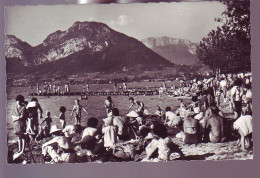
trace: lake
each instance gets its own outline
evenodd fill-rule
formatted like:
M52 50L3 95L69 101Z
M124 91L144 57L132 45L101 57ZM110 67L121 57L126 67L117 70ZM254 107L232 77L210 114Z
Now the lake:
M76 99L77 99L81 96L38 96L37 98L44 112L43 117L46 118L46 112L49 111L53 120L52 124L60 124L58 119L53 118L55 115L59 115L59 110L60 106L64 106L68 109L65 114L67 124L74 124L74 119L70 115ZM24 96L26 101L32 100L28 93L36 92L36 87L31 88L29 87L11 87L7 89L7 103L6 107L7 117L7 129L8 141L14 140L14 133L11 115L12 109L15 105L15 97L20 94ZM89 96L87 100L81 100L81 103L86 110L90 113L87 116L83 111L81 125L86 127L87 119L91 117L96 117L100 121L98 125L102 125L102 119L106 117L106 111L104 107L104 102L107 96ZM163 109L167 106L171 106L172 110L176 110L179 105L176 98L172 97L164 96L160 99L158 95L154 95L150 96L132 96L135 100L142 101L149 113L154 114L157 104ZM131 103L129 101L127 96L118 95L120 96L111 96L113 101L115 105L119 110L121 115L126 115L129 107ZM90 91L114 91L114 84L90 84ZM162 84L162 82L142 82L137 83L129 83L126 85L130 88L141 87L143 88L147 87L160 87ZM72 85L70 88L72 92L82 91L82 85ZM190 103L190 99L185 98L184 101L186 103ZM174 83L166 82L166 86L170 86ZM61 87L61 91L64 91L64 87ZM122 84L118 84L119 88ZM176 85L176 81L174 84ZM42 122L41 120L38 122Z

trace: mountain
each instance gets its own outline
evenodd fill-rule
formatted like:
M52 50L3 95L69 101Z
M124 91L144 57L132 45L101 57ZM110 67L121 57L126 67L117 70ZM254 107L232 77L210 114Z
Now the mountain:
M141 71L159 69L166 66L173 66L170 62L159 55L134 38L129 37L124 34L115 31L108 27L106 24L94 22L75 22L67 31L57 31L51 34L38 46L32 47L27 43L23 42L14 36L6 35L6 49L7 73L11 72L33 74L52 74L56 73L63 74L69 74L93 72L104 72L121 71L124 69L136 71Z
M190 42L189 40L172 38L168 37L152 37L141 40L142 43L166 59L176 64L191 65L195 64L196 62L196 50L197 44L195 43Z
M5 48L6 66L6 70L9 72L14 72L18 71L19 72L23 71L24 72L27 66L28 67L30 64L30 60L29 56L31 56L31 53L33 49L28 43L24 42L16 37L12 35L8 35L7 37L6 35Z

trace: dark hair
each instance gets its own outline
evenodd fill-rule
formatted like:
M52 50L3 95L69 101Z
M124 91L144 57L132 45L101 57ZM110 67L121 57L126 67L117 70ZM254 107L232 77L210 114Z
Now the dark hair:
M143 138L147 136L149 132L150 134L151 131L152 130L146 127L145 127L141 129L139 133L142 138L143 136Z
M34 97L30 100L33 101L38 102L38 99Z
M96 118L92 117L88 119L87 123L87 127L89 127L96 128L98 124L98 120Z
M162 138L166 138L168 135L167 128L162 124L156 124L153 129L153 133Z
M132 97L130 97L129 100L134 101L134 98Z
M218 115L219 111L219 108L216 106L212 106L211 109L212 113L216 115Z
M81 133L82 132L82 128L81 125L76 125L74 126L75 130L76 133Z
M171 109L168 105L165 109L165 111L171 111Z
M212 107L216 106L216 103L215 102L211 102L210 105L210 107Z
M19 95L16 97L16 101L18 101L22 103L24 102L24 96L23 95Z
M241 79L237 79L234 81L234 85L237 86L242 86L243 82Z
M112 100L111 96L108 96L107 99L108 101L112 102Z
M143 113L144 112L140 111L136 113L140 116L138 117L143 117Z
M198 101L198 97L196 96L192 96L192 100L193 102L197 102Z
M112 110L112 114L115 116L119 116L119 112L118 108L113 108Z
M47 112L47 116L50 116L52 114L49 112Z
M63 113L67 111L66 110L65 106L61 106L59 110L59 111Z
M251 85L250 84L246 84L245 87L247 89L251 89Z
M251 109L247 109L245 113L245 115L251 115L252 117L252 110Z

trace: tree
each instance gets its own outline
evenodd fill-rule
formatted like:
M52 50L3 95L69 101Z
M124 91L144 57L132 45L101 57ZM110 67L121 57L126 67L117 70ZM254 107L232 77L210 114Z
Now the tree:
M251 39L250 28L250 0L234 0L230 1L221 2L226 6L226 10L222 14L222 18L218 19L215 19L216 21L223 22L223 25L215 30L212 30L207 36L203 38L199 45L197 49L197 56L199 61L208 66L214 71L219 71L222 73L235 73L240 72L251 71L251 47L250 43Z

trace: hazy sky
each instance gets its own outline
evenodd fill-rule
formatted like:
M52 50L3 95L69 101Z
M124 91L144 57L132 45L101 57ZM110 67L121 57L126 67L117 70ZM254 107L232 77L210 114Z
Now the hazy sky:
M170 37L187 39L198 43L203 37L207 35L210 30L214 29L221 24L214 21L214 18L220 17L222 12L225 10L225 6L218 2L182 2L180 3L147 3L143 4L139 3L133 4L110 4L76 5L35 6L22 6L6 7L5 15L6 23L6 34L10 35L14 35L22 40L27 42L33 46L40 44L48 35L58 30L66 30L77 21L95 21L105 23L113 29L140 40L149 37L169 36Z

